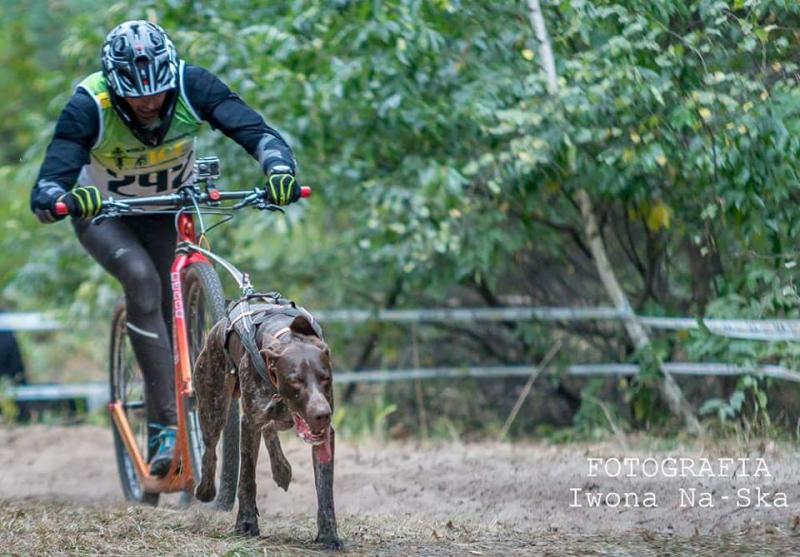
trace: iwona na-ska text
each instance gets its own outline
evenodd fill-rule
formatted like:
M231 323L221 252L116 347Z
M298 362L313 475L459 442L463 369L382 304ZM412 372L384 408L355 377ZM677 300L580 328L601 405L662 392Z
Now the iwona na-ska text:
M737 458L648 457L600 458L590 456L587 460L587 478L602 478L623 481L629 484L637 479L670 478L679 478L683 480L717 478L731 478L731 482L715 488L707 487L693 487L685 481L674 491L680 507L712 508L726 504L742 507L788 507L786 493L769 489L773 476L764 458L741 457ZM638 507L653 508L659 506L659 499L654 491L624 490L604 489L591 483L587 486L571 488L570 507ZM748 481L748 486L736 486L737 481Z

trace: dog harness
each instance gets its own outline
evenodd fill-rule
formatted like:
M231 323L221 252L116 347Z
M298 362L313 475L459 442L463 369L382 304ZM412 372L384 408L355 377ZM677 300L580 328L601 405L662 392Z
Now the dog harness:
M322 339L322 330L319 324L311 314L305 308L297 306L294 302L284 297L277 291L267 293L251 293L231 302L226 311L225 345L226 351L231 333L235 332L239 337L243 346L261 379L267 383L272 384L259 350L255 336L255 332L258 326L263 326L268 333L277 338L290 331L292 322L299 316L305 317L309 327L298 332L302 334L314 335ZM273 385L276 390L278 385Z

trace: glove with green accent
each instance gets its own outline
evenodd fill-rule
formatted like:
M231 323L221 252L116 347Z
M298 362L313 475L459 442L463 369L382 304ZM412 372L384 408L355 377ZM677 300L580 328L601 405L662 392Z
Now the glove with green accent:
M67 207L71 216L82 219L90 218L96 216L100 211L102 207L102 200L100 191L94 186L79 187L74 188L59 198Z
M267 177L265 196L267 202L275 205L284 206L294 202L301 198L301 188L297 183L294 175L289 171L280 170L271 172Z

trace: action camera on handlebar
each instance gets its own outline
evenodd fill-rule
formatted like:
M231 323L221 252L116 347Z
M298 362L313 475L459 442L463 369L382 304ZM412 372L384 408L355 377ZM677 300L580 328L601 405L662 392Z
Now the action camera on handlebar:
M196 160L194 166L194 173L196 181L206 181L210 179L215 179L220 177L220 161L218 157L214 156L202 157Z

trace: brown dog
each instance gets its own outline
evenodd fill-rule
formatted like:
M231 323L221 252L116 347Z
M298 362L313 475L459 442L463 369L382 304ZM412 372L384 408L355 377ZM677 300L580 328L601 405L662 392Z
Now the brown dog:
M291 467L282 450L277 432L295 427L297 435L311 445L318 502L318 541L330 548L339 548L333 500L334 432L330 425L333 405L330 353L319 328L307 312L286 305L287 301L274 298L271 304L252 305L256 344L265 364L268 377L262 378L253 364L238 334L230 330L230 319L221 320L213 327L196 362L193 379L205 449L202 461L202 478L196 489L196 497L201 501L212 501L216 495L215 483L216 449L233 393L240 392L242 405L240 477L238 491L239 506L236 527L239 532L255 536L259 535L255 472L261 436L269 453L273 478L279 487L287 491L292 475Z

